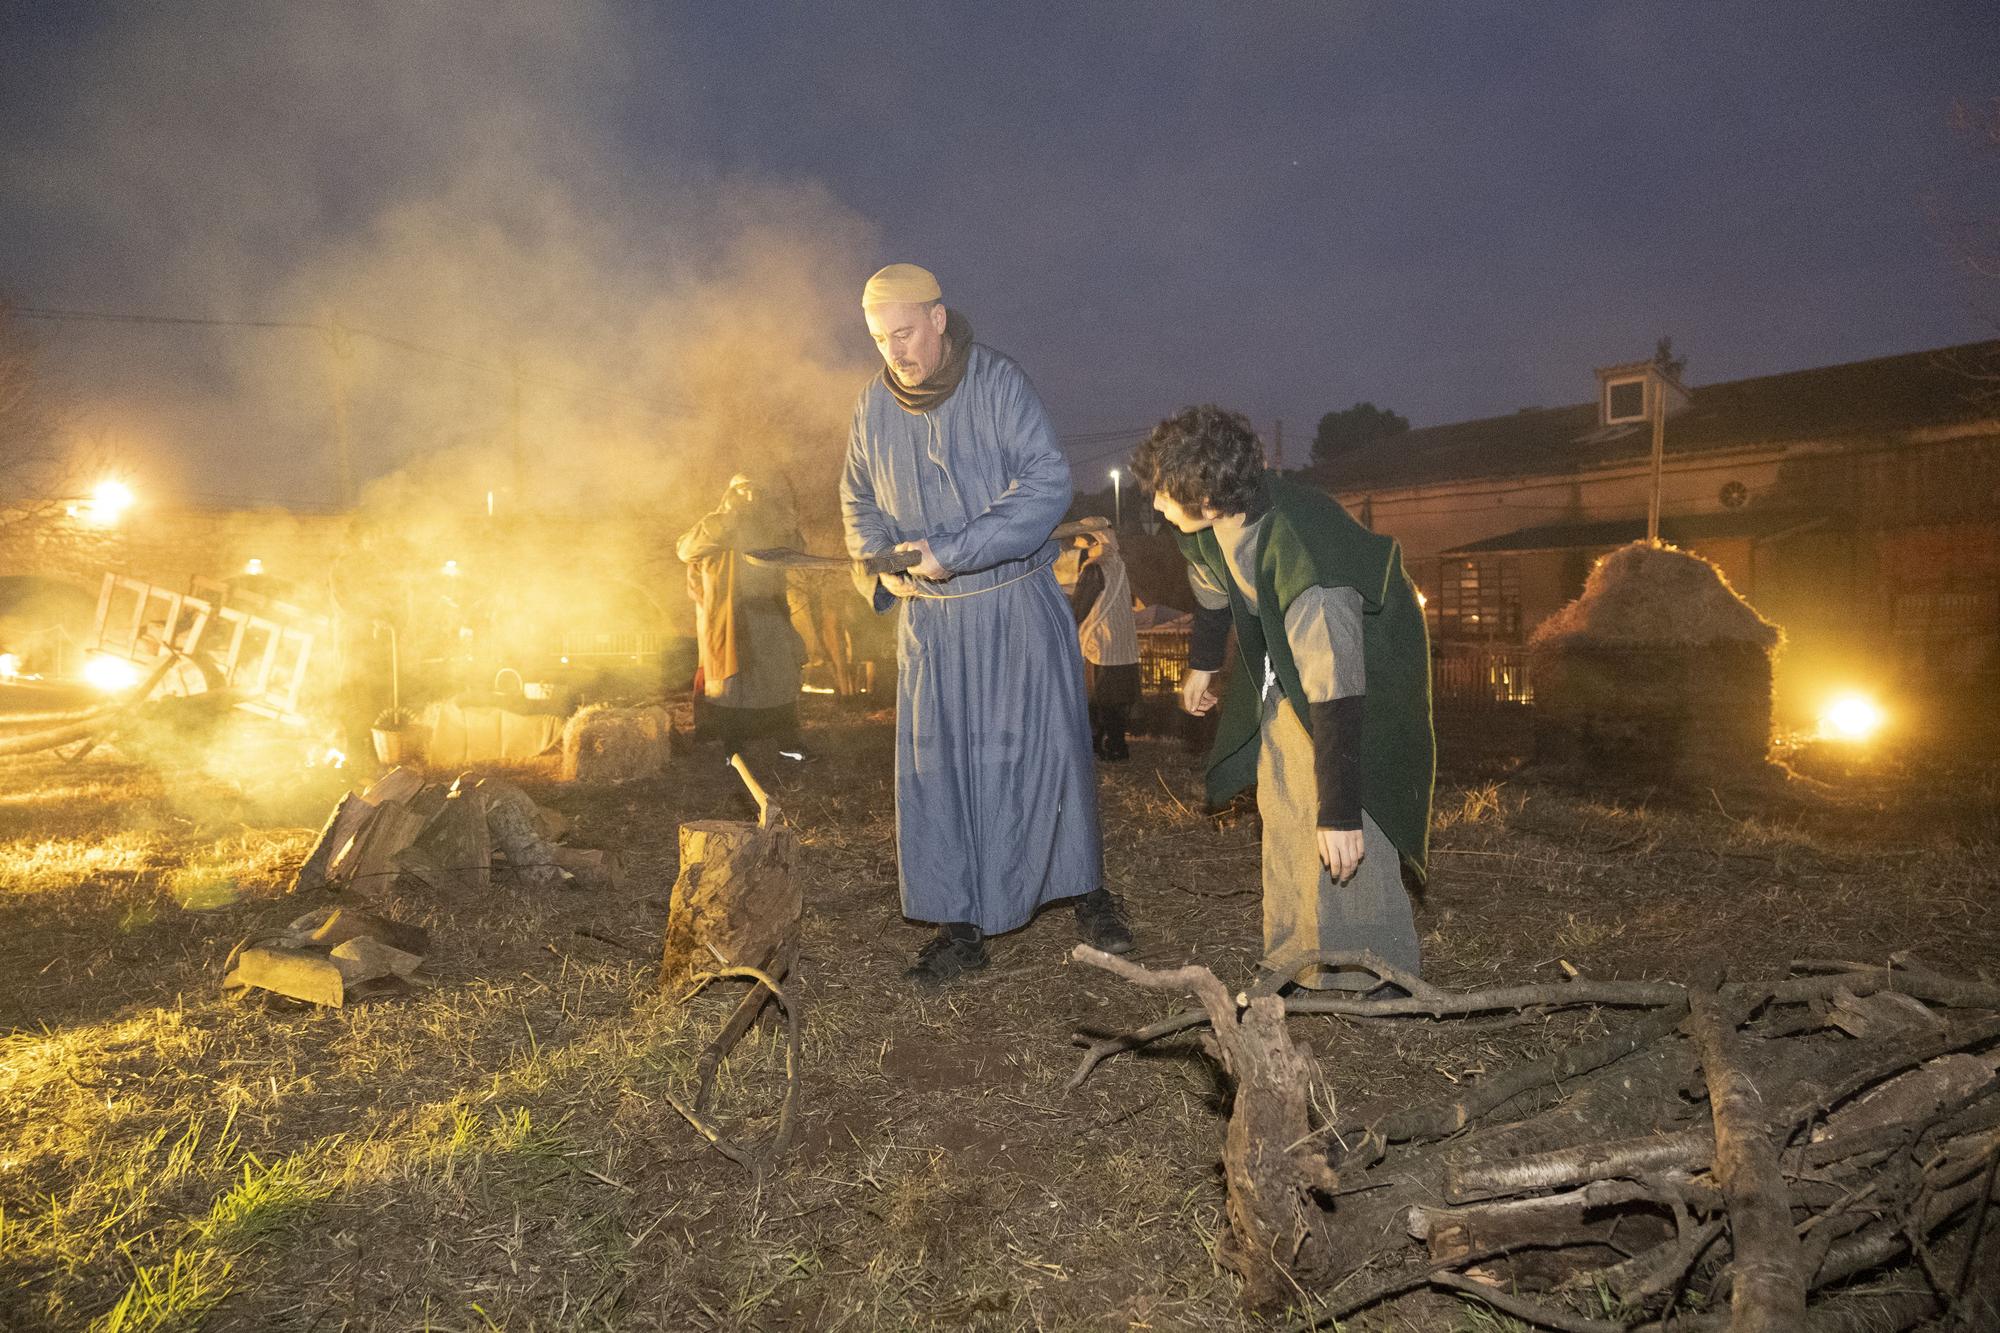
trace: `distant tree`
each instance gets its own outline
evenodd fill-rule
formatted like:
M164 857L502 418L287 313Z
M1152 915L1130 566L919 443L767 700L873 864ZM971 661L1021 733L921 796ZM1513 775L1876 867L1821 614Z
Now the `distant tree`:
M1968 279L1975 304L1986 321L2000 330L2000 187L1992 170L2000 164L2000 96L1979 104L1954 99L1946 123L1971 156L1973 169L1966 176L1967 183L1955 190L1933 192L1924 202L1945 250ZM2000 353L1980 350L1952 356L1953 368L1967 379L1969 397L1993 410L2000 410Z
M39 344L24 332L4 301L0 301L0 574L40 573L94 581L108 557L107 543L114 530L78 521L71 515L82 496L79 483L92 463L106 461L100 450L77 451L73 444L75 421L57 404L41 369Z
M1671 379L1679 382L1687 364L1686 355L1675 356L1671 335L1661 337L1658 342L1653 360L1655 365Z
M1324 414L1318 423L1311 449L1314 462L1323 462L1407 431L1411 425L1408 420L1394 411L1380 408L1369 402L1360 402L1347 409Z
M40 377L35 344L19 327L5 303L0 303L0 528L45 517L58 502L66 472L53 413Z

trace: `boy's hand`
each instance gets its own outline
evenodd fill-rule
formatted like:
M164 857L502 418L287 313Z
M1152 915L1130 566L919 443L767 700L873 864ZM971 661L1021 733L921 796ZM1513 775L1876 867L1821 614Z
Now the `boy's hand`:
M1321 828L1316 833L1320 858L1337 884L1344 884L1351 880L1364 858L1362 830L1336 830Z
M1202 715L1214 707L1219 700L1210 688L1214 672L1191 669L1185 672L1181 690L1181 705L1186 712L1197 716Z
M912 578L904 573L886 573L879 576L881 583L893 596L905 599L914 598L918 591Z

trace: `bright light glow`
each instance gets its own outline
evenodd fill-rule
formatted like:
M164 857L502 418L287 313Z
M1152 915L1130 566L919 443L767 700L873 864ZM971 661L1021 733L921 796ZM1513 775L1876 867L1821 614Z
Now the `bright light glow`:
M1122 468L1114 467L1109 470L1109 478L1116 482L1122 477Z
M1416 591L1416 596L1420 607L1426 607L1428 599L1424 593L1420 589Z
M837 692L831 687L818 686L810 684L801 684L801 693L820 695L832 695Z
M1852 742L1866 741L1879 731L1885 720L1883 710L1867 695L1851 692L1836 697L1821 715L1819 721L1820 732L1823 737Z
M459 563L454 559L448 559L442 566L441 573L447 577L457 577L460 573Z
M15 653L0 653L0 681L13 681L19 678L21 667L21 658Z
M116 480L108 479L96 485L88 499L80 506L71 507L70 513L95 526L113 527L136 500L128 485Z
M246 564L244 574L252 576L259 576L264 574L264 565L260 558L250 558Z
M119 693L130 689L141 681L141 670L137 664L127 659L99 652L88 658L82 671L85 681L94 688L107 693Z

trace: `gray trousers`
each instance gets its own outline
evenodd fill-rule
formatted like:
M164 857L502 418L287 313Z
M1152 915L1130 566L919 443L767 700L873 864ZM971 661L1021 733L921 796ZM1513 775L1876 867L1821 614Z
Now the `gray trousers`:
M1258 770L1258 806L1262 821L1264 968L1313 989L1371 989L1375 983L1369 975L1356 969L1332 970L1303 962L1313 953L1370 950L1389 963L1415 974L1420 970L1420 952L1410 899L1402 883L1399 853L1373 819L1363 812L1364 858L1352 880L1337 885L1319 858L1316 839L1318 798L1311 738L1279 691L1272 690L1264 701Z

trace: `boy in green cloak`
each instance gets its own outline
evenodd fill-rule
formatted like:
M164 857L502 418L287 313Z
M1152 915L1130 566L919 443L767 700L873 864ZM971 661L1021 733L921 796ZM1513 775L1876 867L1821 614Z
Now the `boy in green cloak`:
M1266 987L1371 989L1377 980L1364 970L1317 961L1323 954L1368 951L1413 976L1419 972L1419 944L1401 867L1425 873L1435 759L1427 634L1423 614L1395 541L1362 527L1332 497L1263 469L1263 446L1243 415L1205 404L1161 422L1132 458L1134 476L1155 493L1154 506L1176 528L1199 605L1181 697L1185 710L1202 715L1217 705L1212 679L1224 663L1228 631L1235 627L1240 658L1229 682L1207 775L1208 802L1218 808L1254 782L1261 816Z

